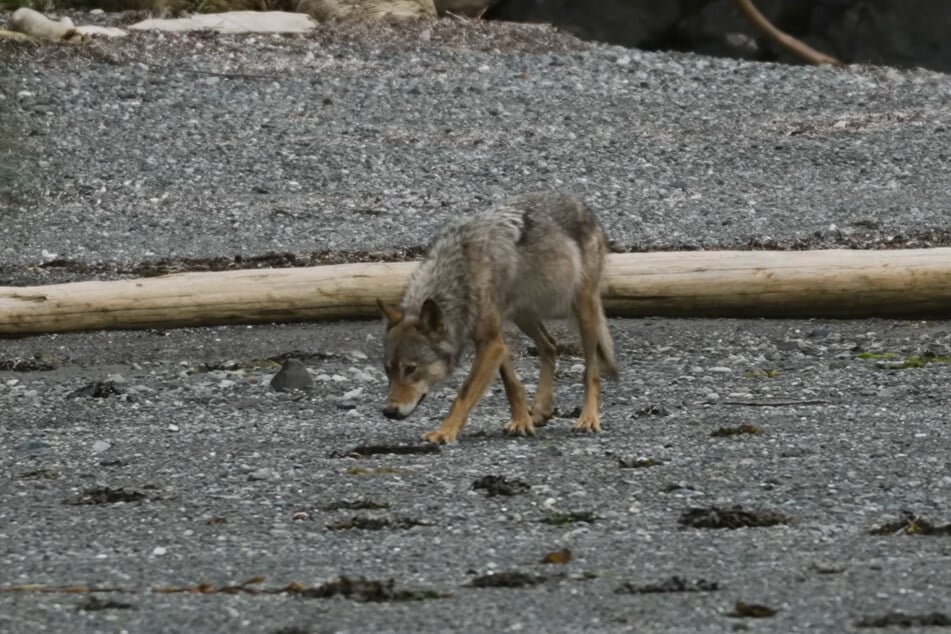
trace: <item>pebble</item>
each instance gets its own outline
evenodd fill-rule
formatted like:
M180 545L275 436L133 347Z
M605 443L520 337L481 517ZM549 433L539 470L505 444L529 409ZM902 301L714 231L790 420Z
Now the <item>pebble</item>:
M360 396L363 394L363 387L358 387L343 394L341 397L342 400L350 400Z
M168 553L167 552L167 548L160 546L158 546L154 548L152 552L153 556L163 556Z
M100 440L94 442L92 448L92 453L97 454L102 453L106 451L111 447L111 443L104 441Z
M368 383L377 381L377 377L370 373L370 372L358 370L359 371L354 372L354 379L357 380Z
M253 481L264 481L278 479L278 475L270 469L264 468L260 468L252 471L248 474L248 480Z
M709 392L705 397L706 402L710 403L717 402L720 398L719 394L715 392Z
M32 439L20 444L16 449L33 454L43 454L50 448L50 444L42 439Z

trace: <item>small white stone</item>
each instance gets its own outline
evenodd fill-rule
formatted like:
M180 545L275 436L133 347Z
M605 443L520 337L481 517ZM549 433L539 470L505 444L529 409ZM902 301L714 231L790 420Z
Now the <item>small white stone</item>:
M341 398L345 400L353 399L363 394L363 387L358 387L343 394Z
M152 552L153 556L163 556L167 553L167 549L164 547L158 546L154 548Z
M709 369L710 372L715 373L722 373L724 374L733 372L731 368L723 366L716 366Z
M356 359L361 360L367 360L368 358L367 354L359 350L354 350L352 351L351 352L351 356Z
M104 441L100 440L94 442L92 448L93 453L98 454L106 451L111 447L111 443Z
M271 471L265 468L261 468L251 471L248 475L248 479L252 481L264 481L272 479L274 475Z
M167 428L169 431L176 432L180 430L179 426L175 424L169 424Z
M720 398L719 394L715 392L710 392L705 396L705 400L710 403L718 401Z

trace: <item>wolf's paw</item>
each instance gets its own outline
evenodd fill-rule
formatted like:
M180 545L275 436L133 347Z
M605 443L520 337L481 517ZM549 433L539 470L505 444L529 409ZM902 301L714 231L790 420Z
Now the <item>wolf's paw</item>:
M511 436L529 436L534 435L534 426L531 418L526 418L523 420L512 420L504 426L504 432Z
M593 433L601 430L599 415L582 412L581 416L577 420L572 428L576 431Z
M537 427L545 426L549 420L553 417L554 410L552 406L544 407L534 404L530 407L530 411L533 425Z
M456 432L451 432L443 430L440 428L438 429L424 433L421 437L423 441L438 445L451 443L455 441L456 437Z

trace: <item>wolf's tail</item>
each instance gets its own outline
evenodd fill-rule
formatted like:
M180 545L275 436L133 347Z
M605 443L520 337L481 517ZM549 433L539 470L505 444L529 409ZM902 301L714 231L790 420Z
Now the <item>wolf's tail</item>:
M601 372L606 378L615 379L618 377L618 372L613 343L610 333L608 329L603 307L600 301L598 303L598 332L597 355Z

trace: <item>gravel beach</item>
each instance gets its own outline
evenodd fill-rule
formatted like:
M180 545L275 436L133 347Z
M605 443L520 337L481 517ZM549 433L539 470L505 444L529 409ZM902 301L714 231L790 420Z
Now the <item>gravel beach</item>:
M556 379L558 417L531 439L503 437L507 412L501 384L495 385L455 444L432 452L416 441L446 413L461 372L405 422L383 419L382 323L360 322L85 333L0 340L0 630L8 632L718 632L893 631L951 623L951 328L946 321L610 320L622 376L604 384L603 434L573 435L570 416L581 400L581 362L571 330L556 323L555 335L566 344ZM872 67L809 68L637 51L586 43L541 27L446 20L320 29L308 36L133 34L123 40L76 47L0 43L0 197L0 284L15 285L124 277L154 271L416 257L439 225L516 192L568 188L591 200L618 251L701 248L884 248L951 244L949 165L951 161L951 79L943 74ZM268 383L288 357L302 360L314 382L310 390L276 393ZM538 378L537 358L523 337L512 334L518 372L531 390ZM128 23L132 16L83 16L81 22Z

